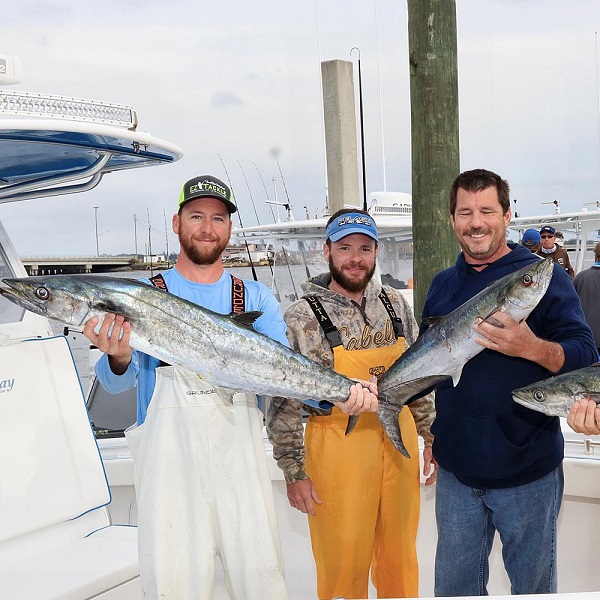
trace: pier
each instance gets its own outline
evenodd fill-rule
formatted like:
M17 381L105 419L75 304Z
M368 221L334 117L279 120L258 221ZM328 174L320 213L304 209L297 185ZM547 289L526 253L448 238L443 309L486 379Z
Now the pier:
M140 256L130 255L121 255L117 256L54 256L20 257L29 276L30 275L66 274L87 273L99 273L111 271L116 269L130 267L140 262Z

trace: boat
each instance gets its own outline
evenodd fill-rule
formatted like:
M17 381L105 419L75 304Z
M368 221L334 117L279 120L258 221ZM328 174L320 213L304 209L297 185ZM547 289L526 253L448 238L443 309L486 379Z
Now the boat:
M0 417L4 426L0 444L4 458L0 464L0 597L37 600L98 598L109 600L141 598L137 552L137 518L132 459L122 430L135 420L135 401L105 394L95 383L88 397L83 391L67 336L56 336L46 318L24 311L0 298ZM31 200L33 205L55 195L81 193L100 183L104 173L130 168L172 163L182 156L180 148L137 130L137 117L129 107L130 120L119 124L86 115L48 115L46 107L55 99L35 94L8 94L11 103L33 101L22 117L16 108L4 109L7 94L0 89L0 203ZM578 436L566 428L565 497L559 524L559 595L560 599L600 597L600 578L595 549L595 526L600 516L600 438ZM285 484L265 435L265 450L268 456L286 568L286 578L291 600L315 598L316 583L306 517L288 505ZM411 238L410 203L405 194L370 198L370 208L382 234L381 276L395 277L398 243L408 251ZM433 514L434 490L423 486L418 546L421 574L420 597L433 596L433 563L436 534ZM323 241L325 218L237 231L240 236L261 240L276 234L301 255L311 239ZM4 227L0 223L0 276L25 277L25 270ZM503 596L511 591L501 568L500 546L497 542L492 556L490 593ZM223 585L217 583L216 600L228 598ZM97 102L83 101L85 107L96 106ZM409 282L402 292L410 298ZM68 99L73 109L78 99Z
M107 600L141 597L136 528L131 514L121 517L120 506L135 502L131 456L123 462L114 461L110 442L97 441L91 424L85 396L68 339L54 334L47 319L19 308L2 298L0 302L0 418L7 429L0 439L0 448L4 457L0 465L0 597L36 600L100 598ZM34 205L56 195L84 193L98 185L106 174L128 169L173 163L182 157L181 148L138 129L137 112L130 106L83 99L0 89L0 204L29 200ZM0 224L0 276L24 278L27 274L4 227ZM126 480L128 497L121 497L119 483ZM20 62L1 57L13 69Z

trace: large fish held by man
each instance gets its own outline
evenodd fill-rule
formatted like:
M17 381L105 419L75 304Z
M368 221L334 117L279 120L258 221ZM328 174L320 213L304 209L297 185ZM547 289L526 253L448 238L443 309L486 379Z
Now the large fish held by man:
M584 398L592 400L600 405L600 362L590 366L559 375L554 376L513 391L513 400L518 403L530 409L552 416L567 417L571 407L576 400L580 400Z
M224 402L231 403L233 395L237 391L323 402L345 401L353 381L309 359L253 329L250 324L262 313L245 313L232 317L216 313L167 292L135 280L94 275L51 275L22 278L6 278L2 280L9 288L0 288L0 294L26 309L70 326L83 326L92 316L102 320L107 313L122 314L131 325L131 342L132 347L172 365L176 365L197 373L216 388ZM386 431L396 447L402 450L397 423ZM432 379L427 385L435 383Z
M397 423L398 406L408 402L418 387L416 379L425 382L436 377L443 379L452 378L454 386L458 383L465 363L485 349L474 340L479 336L475 331L476 323L481 320L500 325L494 318L494 313L503 312L518 322L525 319L537 305L547 291L553 272L553 263L551 259L544 259L532 263L499 279L449 314L436 320L378 381L379 398L387 401L380 406L379 418L387 432ZM351 422L356 417L350 416Z

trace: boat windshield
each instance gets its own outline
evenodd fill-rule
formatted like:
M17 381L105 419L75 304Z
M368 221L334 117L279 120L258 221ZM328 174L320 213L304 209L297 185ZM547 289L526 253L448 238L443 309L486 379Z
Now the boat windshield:
M25 310L2 296L0 296L0 324L12 323L21 321ZM7 257L2 246L0 246L0 279L7 277L14 277L15 274L11 267L10 262Z

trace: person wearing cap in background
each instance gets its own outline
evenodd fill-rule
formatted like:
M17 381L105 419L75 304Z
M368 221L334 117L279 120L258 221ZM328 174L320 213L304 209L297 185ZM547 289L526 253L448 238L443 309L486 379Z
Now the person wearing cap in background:
M521 244L527 248L533 253L537 253L540 247L541 238L540 237L540 233L535 229L527 229L523 234Z
M304 436L300 403L291 399L271 398L267 410L267 431L277 463L284 473L290 505L307 514L317 573L317 592L320 599L337 597L364 598L368 596L369 571L379 598L418 596L418 572L416 537L419 515L419 452L417 432L425 439L424 470L428 485L436 481L432 463L430 425L434 418L433 399L429 394L402 409L399 420L402 437L411 458L406 458L397 451L384 433L376 414L362 414L351 434L345 435L348 418L334 407L306 408L310 415ZM323 250L330 270L303 283L304 296L288 308L284 316L291 347L311 359L349 377L364 379L381 376L417 337L417 326L410 307L397 289L382 285L373 278L378 250L378 234L374 220L367 212L357 209L342 209L329 218Z
M231 600L287 600L287 595L271 483L262 434L262 417L254 394L236 393L233 408L224 405L213 386L186 370L163 363L130 347L130 326L121 316L107 315L96 335L97 318L89 320L83 332L104 354L95 366L98 379L108 392L118 393L137 385L137 427L126 434L134 457L138 509L140 572L145 599L212 600L215 556L220 556ZM229 187L214 176L204 175L185 182L171 225L181 244L176 265L146 282L221 314L249 311L262 313L253 326L260 332L288 346L281 309L272 292L260 282L241 280L224 271L221 257L229 242L232 227L231 214L237 211ZM356 384L344 408L350 412L378 406L375 397L368 389Z
M567 251L565 250L556 243L556 230L551 226L544 226L540 229L541 247L536 253L536 254L544 258L552 258L553 262L558 264L566 270L572 281L574 278L574 271L571 265Z
M594 248L595 263L589 268L582 271L575 276L574 286L580 298L583 311L586 319L592 330L600 359L600 311L598 307L600 300L600 243L597 243ZM574 402L570 410L567 421L571 428L577 432L587 435L600 435L600 406L590 398L583 398Z

